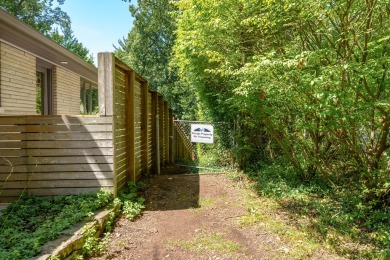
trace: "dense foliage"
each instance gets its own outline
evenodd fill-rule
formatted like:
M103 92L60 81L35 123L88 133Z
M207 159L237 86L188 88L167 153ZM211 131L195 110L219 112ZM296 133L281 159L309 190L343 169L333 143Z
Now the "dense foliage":
M176 67L170 67L170 63L172 51L176 38L175 32L176 28L176 23L174 16L177 10L170 0L138 0L136 5L132 4L129 9L134 19L134 24L127 37L119 41L118 45L114 54L136 71L143 77L148 80L149 85L159 91L169 103L176 116L182 119L195 119L196 102L193 90L189 87L188 83L179 79Z
M58 6L53 6L53 0L2 0L0 3L0 7L6 11L37 30L77 55L89 63L93 65L93 59L87 48L74 37L71 27L71 21L69 16L60 7L64 2L66 0L57 0Z
M91 194L75 196L32 197L24 197L10 205L3 211L0 217L0 259L24 259L33 257L39 253L43 244L58 237L62 231L70 227L74 224L93 214L95 210L109 204L113 200L111 191L102 190L97 194Z
M289 227L295 227L308 236L312 242L319 242L324 248L331 248L339 254L351 259L390 259L390 208L378 208L375 203L366 203L364 194L359 191L359 183L346 184L337 186L331 185L321 178L314 177L310 181L304 182L294 173L295 169L287 160L276 160L271 164L263 164L255 169L246 172L253 181L255 190L261 195L263 201L261 206L250 208L250 215L240 219L246 223L265 223L266 229L277 230L284 235L286 234L294 239L297 235ZM275 215L269 212L276 209L277 215L288 221L288 227L281 228L273 225L272 221L266 220L264 214L271 218ZM310 243L301 249L305 250L306 258L310 253ZM239 180L240 175L236 173L235 179Z
M390 204L389 146L390 112L389 63L390 43L390 1L362 0L332 1L289 1L225 0L221 1L201 0L182 0L175 3L178 9L176 44L174 48L176 65L180 67L180 75L194 86L202 106L213 119L235 121L240 130L242 167L257 153L273 156L280 154L287 156L301 178L308 180L320 175L331 183L355 181L362 182L367 199Z

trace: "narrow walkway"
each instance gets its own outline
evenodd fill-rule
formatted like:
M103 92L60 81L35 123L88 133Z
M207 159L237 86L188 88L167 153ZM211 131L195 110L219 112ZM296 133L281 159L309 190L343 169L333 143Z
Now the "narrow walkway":
M124 218L118 220L112 233L112 238L108 245L108 252L96 259L273 259L277 258L292 259L282 248L289 248L289 243L281 240L278 236L264 230L261 225L246 225L239 221L249 214L247 205L249 197L253 195L246 189L223 174L217 175L171 175L163 174L150 178L147 182L148 189L145 193L146 203L146 209L140 218L132 222ZM319 248L314 253L307 255L307 258L322 259L334 259L338 257L330 255Z

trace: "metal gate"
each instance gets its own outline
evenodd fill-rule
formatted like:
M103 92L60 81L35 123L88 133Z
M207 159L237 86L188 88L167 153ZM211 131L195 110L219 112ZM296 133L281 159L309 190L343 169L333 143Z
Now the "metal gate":
M234 144L233 128L230 123L223 122L193 121L181 120L174 120L174 125L176 132L176 134L181 136L181 138L185 140L185 144L189 154L186 158L180 157L176 157L175 165L186 166L194 173L209 172L220 172L234 167L234 159L231 151ZM213 140L211 140L211 133L207 131L207 126L211 126L212 130L213 130L212 135ZM206 126L205 129L196 128L196 126ZM203 142L201 137L203 132ZM201 133L199 134L193 134L195 133Z

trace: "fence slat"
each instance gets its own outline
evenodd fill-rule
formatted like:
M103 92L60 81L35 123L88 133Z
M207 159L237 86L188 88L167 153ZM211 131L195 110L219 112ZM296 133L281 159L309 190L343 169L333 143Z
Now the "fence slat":
M28 189L27 194L44 195L69 194L69 190L60 190L64 188L72 188L71 193L81 193L98 189L102 187L113 187L113 154L114 146L112 138L112 118L95 116L29 116L0 117L0 174L0 183L1 189L0 202L10 201L12 197L16 198L27 185Z

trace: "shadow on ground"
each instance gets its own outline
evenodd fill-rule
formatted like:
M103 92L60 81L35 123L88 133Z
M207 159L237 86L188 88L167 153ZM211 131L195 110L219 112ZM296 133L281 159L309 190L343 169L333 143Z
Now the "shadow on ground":
M147 189L144 194L146 201L146 210L153 211L178 210L184 209L197 208L199 207L199 174L191 174L187 167L182 167L173 165L171 166L162 167L160 175L153 175L144 181L147 183Z

